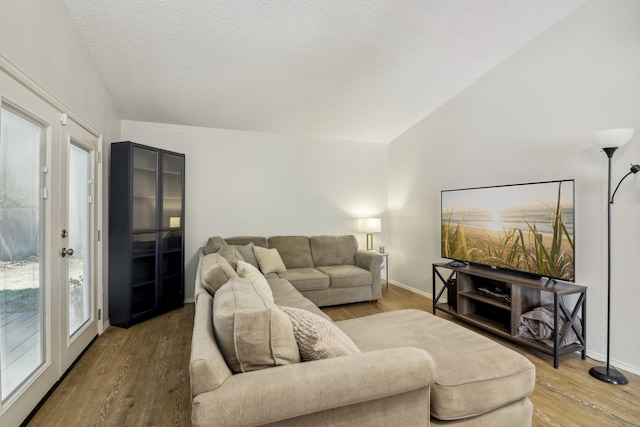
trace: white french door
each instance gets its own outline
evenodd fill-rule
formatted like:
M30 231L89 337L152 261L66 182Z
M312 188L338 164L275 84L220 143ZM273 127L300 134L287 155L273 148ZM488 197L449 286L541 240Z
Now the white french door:
M57 270L56 250L57 240L52 239L52 231L58 220L57 205L47 194L52 185L51 167L52 157L52 141L59 138L58 128L54 125L58 115L56 110L0 72L0 249L0 389L0 421L3 426L18 425L44 395L59 377L60 364L59 353L54 345L59 339L56 325L59 300L53 289Z
M98 189L96 164L99 140L69 119L66 125L61 124L61 113L50 104L0 70L0 426L18 426L30 413L98 332L97 311L100 293L97 266L97 251L98 201L94 194Z
M97 238L96 219L98 215L96 197L96 171L98 147L99 142L97 138L69 119L68 124L63 127L60 162L61 180L60 192L61 224L59 253L61 264L60 284L66 284L60 287L63 319L61 323L64 334L61 350L63 370L70 366L98 333L97 310L98 281L96 271Z

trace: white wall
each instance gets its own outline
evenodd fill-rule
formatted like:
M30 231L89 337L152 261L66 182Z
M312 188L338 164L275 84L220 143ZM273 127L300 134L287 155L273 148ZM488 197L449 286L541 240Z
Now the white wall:
M383 233L374 237L374 244L384 244L385 239L387 194L387 145L370 143L325 140L261 133L191 127L130 121L122 121L122 139L186 154L185 226L186 230L185 255L185 292L187 301L192 299L198 248L204 245L210 236L218 235L225 237L240 235L272 236L279 235L356 234L361 247L365 247L364 236L355 232L355 217L383 216Z
M576 282L588 286L587 337L589 355L603 359L606 352L606 156L589 142L593 131L614 127L632 127L637 130L633 140L617 152L613 160L613 179L617 182L629 169L629 163L640 164L640 2L633 0L592 0L582 6L391 143L389 150L389 214L391 225L390 242L394 249L390 279L431 294L431 262L440 261L440 190L572 178L576 185ZM640 192L629 179L621 188L613 205L612 262L612 360L620 367L640 373L640 340L631 325L640 324L637 302L640 298L640 247L637 243L640 235Z
M393 142L388 148L389 166L388 184L390 225L385 216L387 200L387 147L382 145L303 139L274 135L125 122L120 133L118 114L69 18L63 1L3 0L0 12L0 54L104 134L104 153L108 156L108 142L127 139L187 153L187 296L191 295L196 251L209 235L353 233L355 216L382 215L384 232L376 238L376 244L387 244L392 252L391 279L430 293L430 262L439 260L439 194L442 189L566 178L576 179L577 281L589 285L588 312L588 339L590 354L605 354L606 302L606 163L605 156L587 142L593 130L622 126L636 127L637 133L632 141L614 156L614 180L621 178L630 163L640 163L640 2L633 0L591 0ZM618 194L613 210L613 266L612 357L620 366L640 371L640 343L626 326L640 323L640 314L633 304L640 298L640 249L635 244L639 235L640 192L627 183ZM392 242L385 236L391 226ZM108 216L105 209L105 237ZM104 207L108 196L105 186Z
M63 0L46 1L36 0L2 0L0 12L0 54L63 103L102 132L109 139L118 137L120 124L118 114L108 93L90 57L73 24Z
M73 112L103 134L104 169L103 174L104 189L103 200L104 236L108 236L108 166L108 141L120 139L120 121L118 113L72 22L63 0L1 0L0 11L0 55L54 97L58 101L68 108L67 113ZM104 268L103 291L104 311L108 313L107 239L103 239Z

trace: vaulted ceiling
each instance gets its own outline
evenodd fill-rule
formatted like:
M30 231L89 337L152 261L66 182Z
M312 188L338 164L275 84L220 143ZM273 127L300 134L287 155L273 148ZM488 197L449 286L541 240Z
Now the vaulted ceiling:
M581 4L583 0L230 0L65 0L72 18L123 119L228 129L288 134L298 136L387 143L398 136Z

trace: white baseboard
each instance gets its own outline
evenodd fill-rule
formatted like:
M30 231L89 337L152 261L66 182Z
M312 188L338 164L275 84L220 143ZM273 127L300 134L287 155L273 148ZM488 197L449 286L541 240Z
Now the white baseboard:
M640 368L628 364L614 359L610 359L610 364L611 366L631 373L636 375L640 375ZM599 353L587 350L586 354L590 358L597 361L603 363L595 364L593 366L606 366L606 356Z
M425 291L422 291L396 281L390 280L389 279L389 283L407 290L409 291L428 298L432 299L433 295L432 294ZM439 301L440 302L448 302L446 298L445 298L443 293L443 295Z
M414 288L399 282L393 280L389 280L389 283L407 290L417 294L425 297L432 298L432 294Z
M102 327L102 333L100 334L104 334L105 331L111 326L110 323L109 319L105 319L105 320Z

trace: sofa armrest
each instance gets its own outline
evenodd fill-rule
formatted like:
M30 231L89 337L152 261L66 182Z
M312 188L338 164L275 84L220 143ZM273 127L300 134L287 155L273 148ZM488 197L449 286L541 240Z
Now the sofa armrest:
M373 273L377 271L379 276L379 274L383 259L383 257L379 255L375 252L367 251L360 249L355 253L355 265L359 267L367 270Z
M371 300L377 300L382 297L381 278L381 268L383 257L374 252L358 249L355 255L355 264L356 266L370 271L372 275L372 281Z
M217 425L223 426L238 425L259 425L383 398L428 387L435 381L437 367L429 352L415 348L405 347L379 350L347 356L270 368L231 376L219 389L194 396L192 418L194 426Z

